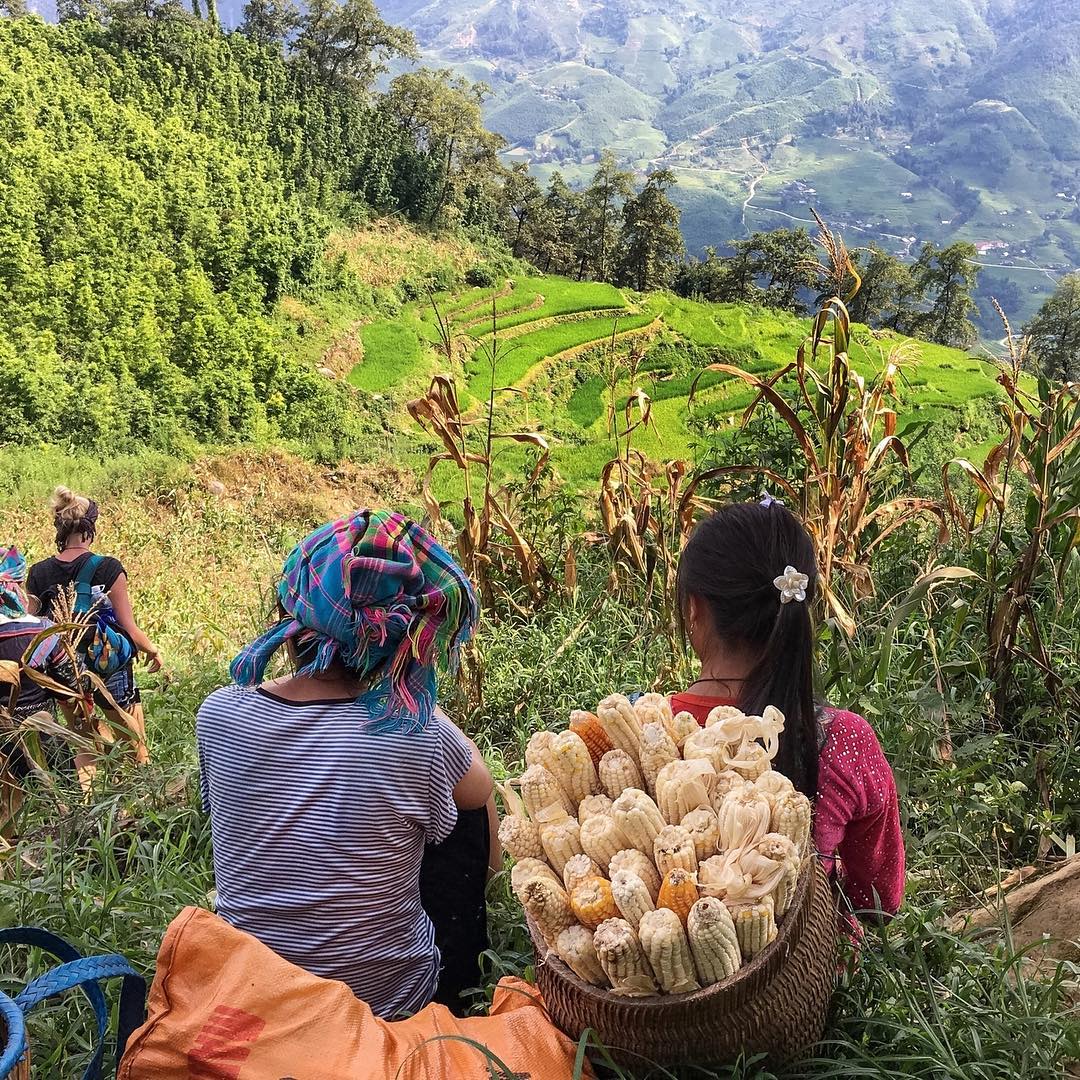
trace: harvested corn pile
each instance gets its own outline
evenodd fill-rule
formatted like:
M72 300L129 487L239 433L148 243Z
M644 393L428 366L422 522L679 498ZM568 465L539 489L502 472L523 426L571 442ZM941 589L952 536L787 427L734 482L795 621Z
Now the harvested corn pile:
M726 705L713 710L702 729L690 714L673 715L666 697L648 693L633 703L622 695L607 696L593 712L574 711L564 733L538 732L529 741L524 775L500 789L507 811L499 834L514 863L513 890L547 943L581 979L618 995L638 997L692 992L732 976L773 941L790 906L810 840L811 802L771 766L785 722L782 713L770 706L759 718Z

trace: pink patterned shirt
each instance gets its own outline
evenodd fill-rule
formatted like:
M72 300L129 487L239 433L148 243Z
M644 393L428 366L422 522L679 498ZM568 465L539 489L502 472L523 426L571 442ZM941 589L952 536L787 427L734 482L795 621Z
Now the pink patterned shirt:
M815 845L827 871L837 877L854 911L877 911L894 915L903 899L905 877L905 855L895 779L874 732L866 720L851 712L828 708L824 712L825 741L819 756L818 794L815 801L814 830ZM685 693L672 696L672 709L690 711L703 725L710 709L733 701Z

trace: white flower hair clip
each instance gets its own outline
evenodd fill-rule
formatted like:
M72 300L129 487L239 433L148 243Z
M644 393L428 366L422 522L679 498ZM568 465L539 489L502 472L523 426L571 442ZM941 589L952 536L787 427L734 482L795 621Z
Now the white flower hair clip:
M787 604L793 601L804 602L806 598L806 592L809 582L809 576L800 572L790 565L785 568L784 573L774 579L773 584L780 591L782 604Z

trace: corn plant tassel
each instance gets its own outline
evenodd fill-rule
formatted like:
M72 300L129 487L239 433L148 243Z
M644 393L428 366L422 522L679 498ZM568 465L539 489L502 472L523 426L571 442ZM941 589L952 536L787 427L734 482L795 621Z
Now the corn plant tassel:
M601 988L606 988L610 985L598 959L593 939L593 932L582 926L576 924L561 931L556 941L556 951L558 955L582 981Z
M672 994L691 992L700 989L684 925L676 913L666 908L660 908L643 916L640 924L639 935L647 959L662 992Z
M657 899L661 885L661 878L651 857L634 848L630 848L619 852L613 857L609 865L609 873L612 877L619 872L624 870L632 873L641 879L644 883L654 904Z
M608 919L595 931L593 939L599 961L612 987L612 993L622 996L640 997L658 994L658 988L636 932L624 919Z
M612 808L612 816L629 842L623 846L633 846L652 859L655 840L665 823L659 809L650 797L640 789L628 788L615 801Z
M644 782L636 758L621 749L615 749L605 754L601 760L599 768L599 779L605 793L614 800L627 788L642 789Z
M689 943L699 981L707 986L723 981L741 967L741 956L736 929L730 912L725 904L717 898L706 896L698 900L692 907L688 918L687 929Z

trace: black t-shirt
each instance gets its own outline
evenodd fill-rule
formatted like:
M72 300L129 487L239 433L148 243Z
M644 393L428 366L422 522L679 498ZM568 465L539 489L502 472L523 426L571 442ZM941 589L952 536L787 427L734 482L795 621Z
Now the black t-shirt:
M52 608L59 590L74 582L80 570L92 553L88 552L71 561L64 561L54 556L34 564L30 569L27 580L27 592L39 599L41 606L39 614L46 617L51 616ZM120 561L113 557L103 556L100 561L91 579L91 585L101 586L107 593L117 580L125 571Z

